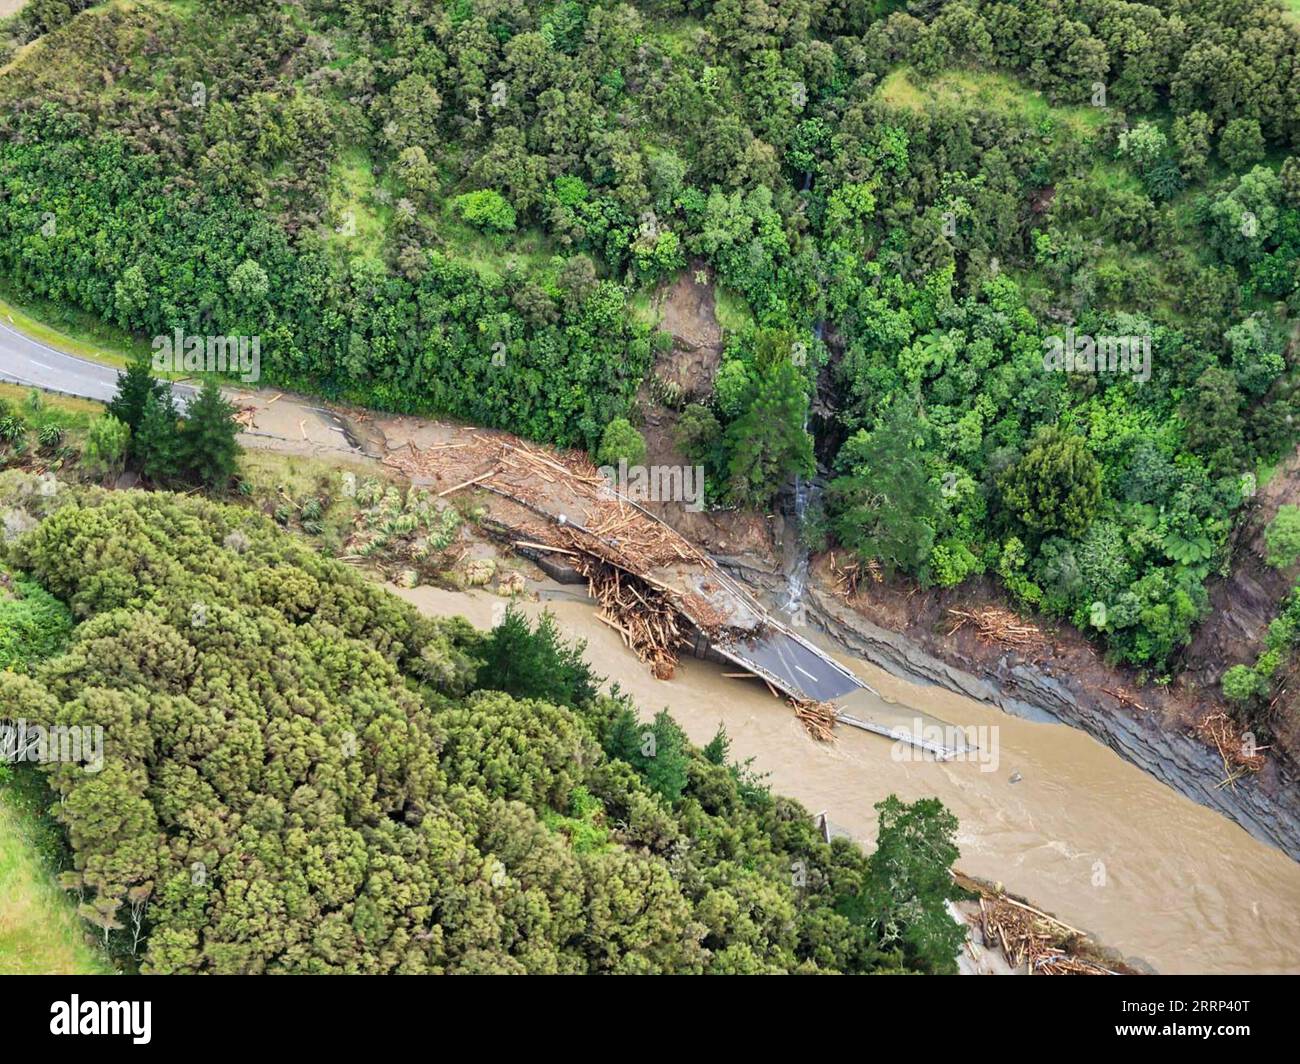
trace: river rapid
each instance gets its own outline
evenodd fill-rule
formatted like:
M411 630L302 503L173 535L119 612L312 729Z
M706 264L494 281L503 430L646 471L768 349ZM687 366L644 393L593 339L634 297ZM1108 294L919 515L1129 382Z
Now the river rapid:
M819 744L809 737L786 706L758 682L724 677L720 665L686 658L671 681L656 681L584 599L570 590L542 589L543 601L524 604L532 616L550 608L567 638L587 640L586 657L597 673L619 683L647 718L665 706L695 743L706 743L724 723L737 759L751 758L775 791L789 795L871 848L877 825L873 805L893 792L905 800L936 796L959 817L960 870L999 883L1086 932L1135 963L1166 973L1300 973L1300 866L1221 815L1186 799L1076 728L1021 719L939 688L916 686L822 642L877 692L856 698L852 713L911 728L918 716L931 726L953 725L981 738L978 758L941 763L882 737L839 725L836 744ZM504 600L484 592L464 593L423 587L392 590L431 615L461 614L482 628L499 620Z

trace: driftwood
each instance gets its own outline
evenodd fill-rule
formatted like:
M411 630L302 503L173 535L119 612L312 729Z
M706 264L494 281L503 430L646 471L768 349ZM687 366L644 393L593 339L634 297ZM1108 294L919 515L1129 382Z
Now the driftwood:
M1016 614L1003 608L990 606L970 611L952 608L947 611L955 621L948 633L949 637L969 624L973 624L978 636L986 642L993 643L1008 649L1033 650L1041 648L1044 644L1042 632L1037 626L1027 623Z
M438 493L437 497L441 498L458 491L483 481L494 475L496 471L494 470L489 472L465 481L450 488L444 490Z
M842 565L837 563L834 551L830 556L830 568L837 580L839 595L847 602L858 594L860 581L864 575L868 575L875 583L879 583L884 579L879 563L873 559L866 562L856 561Z
M813 700L791 698L790 703L794 709L796 718L802 723L809 734L819 741L828 742L834 741L833 728L838 712L832 703Z
M653 675L660 679L670 679L674 674L678 658L677 650L686 640L680 625L678 611L661 593L616 567L580 558L579 567L587 577L589 593L600 606L597 617L623 634L624 641L637 655L641 661L650 665Z
M1008 964L1031 975L1109 975L1116 974L1102 966L1074 955L1077 948L1086 938L1081 932L1038 910L1003 896L991 898L980 897L980 929L985 945L997 944Z
M1148 711L1147 707L1132 696L1122 690L1109 688L1102 688L1103 692L1111 696L1123 704L1136 711L1144 713Z
M1203 741L1215 747L1223 763L1225 777L1216 787L1221 788L1225 786L1234 787L1237 780L1262 769L1266 760L1262 752L1269 747L1248 747L1243 743L1240 728L1226 713L1221 711L1206 714L1195 726L1195 733Z
M533 549L553 553L557 553L572 556L579 556L579 552L564 548L542 543L523 540L513 541L514 548Z

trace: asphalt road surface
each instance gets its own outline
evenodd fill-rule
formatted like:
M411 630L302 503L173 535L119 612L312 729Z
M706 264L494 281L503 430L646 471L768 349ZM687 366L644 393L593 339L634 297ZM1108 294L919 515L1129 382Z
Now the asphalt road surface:
M116 368L65 353L26 336L6 320L0 320L0 380L36 387L103 402L109 401L115 395L118 372ZM183 407L197 390L191 386L179 384L173 388L179 406Z

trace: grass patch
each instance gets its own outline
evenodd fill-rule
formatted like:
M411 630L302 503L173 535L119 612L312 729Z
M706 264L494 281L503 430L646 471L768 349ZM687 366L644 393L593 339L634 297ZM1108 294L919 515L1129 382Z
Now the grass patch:
M653 328L657 328L662 316L660 311L655 305L652 292L645 290L641 290L632 295L628 301L627 306L629 314L636 320Z
M0 974L111 974L116 970L92 943L88 929L75 912L74 900L58 886L55 876L70 863L62 833L46 812L53 800L40 774L29 767L0 766Z
M492 234L481 231L457 219L448 207L435 222L438 233L445 242L444 253L454 261L470 267L488 284L500 282L512 265L544 289L553 286L559 270L554 246L538 228L523 229L507 234Z
M908 67L901 67L890 73L877 90L878 97L890 107L918 111L934 106L946 110L964 111L977 107L1021 116L1039 124L1048 120L1075 134L1086 134L1098 128L1104 120L1105 109L1082 106L1054 106L1039 91L1027 87L1013 77L999 73L953 69L923 80Z
M715 302L715 315L724 332L728 334L740 331L754 324L754 316L746 300L738 294L720 285L714 285Z
M83 430L103 411L103 405L93 400L73 398L23 385L0 382L0 401L21 413L25 420L37 422L41 424L52 423L69 430ZM29 402L33 391L39 392L41 405L40 411L34 414L30 411Z
M275 451L245 451L240 462L241 492L249 504L284 527L312 535L323 553L338 556L344 543L354 530L357 508L354 499L355 487L367 479L376 477L388 483L401 483L396 479L379 473L366 463L281 454Z
M352 149L343 153L333 166L330 177L330 216L332 223L326 243L331 250L345 258L358 257L381 261L387 232L390 227L393 213L390 205L381 201L382 195L370 157L363 149Z
M21 441L0 443L0 471L12 468L32 468L39 472L64 470L80 451L91 422L103 411L101 404L92 401L71 398L24 385L0 383L0 415L17 417L27 431ZM6 635L0 623L0 645L4 644ZM0 606L4 603L0 589Z

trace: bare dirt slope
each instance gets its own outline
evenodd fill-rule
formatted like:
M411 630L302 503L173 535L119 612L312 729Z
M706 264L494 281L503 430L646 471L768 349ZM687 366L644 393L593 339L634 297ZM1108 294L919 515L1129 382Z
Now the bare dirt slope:
M1232 538L1229 576L1213 580L1209 587L1212 612L1199 627L1182 656L1188 676L1204 687L1216 685L1223 671L1235 664L1253 662L1260 650L1268 624L1275 617L1284 598L1294 586L1300 567L1278 570L1265 563L1265 532L1281 506L1300 504L1300 451L1285 459L1265 486L1260 488L1251 511L1238 526Z
M682 397L677 406L710 396L722 357L725 334L717 318L715 290L702 263L696 263L657 291L654 304L660 330L673 336L672 347L657 360L652 375L677 390ZM681 534L710 552L729 555L754 553L767 556L772 548L772 533L764 515L698 512L681 501L646 502L648 509ZM647 442L647 465L684 466L688 460L676 444L676 429L680 411L664 404L647 382L638 393L641 430Z
M660 316L660 329L673 336L673 349L655 366L655 372L663 378L676 384L685 392L700 395L708 394L721 359L723 340L723 332L716 315L716 302L714 289L702 267L698 265L681 272L674 282L660 289L655 299Z

